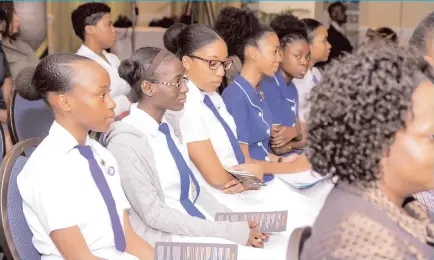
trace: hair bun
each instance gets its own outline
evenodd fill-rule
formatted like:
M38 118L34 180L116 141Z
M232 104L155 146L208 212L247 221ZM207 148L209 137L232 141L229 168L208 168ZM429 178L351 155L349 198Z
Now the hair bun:
M21 97L27 100L33 101L42 99L43 98L37 90L36 86L32 83L36 67L27 67L20 71L17 76L15 80L14 79L15 90Z
M181 23L175 23L167 29L163 36L163 40L165 48L169 51L176 55L178 51L179 48L178 41L179 36L184 29L188 28L188 25Z
M130 86L134 86L141 78L143 69L140 63L137 61L130 59L126 59L121 62L121 63L118 69L119 75L119 76L127 82Z

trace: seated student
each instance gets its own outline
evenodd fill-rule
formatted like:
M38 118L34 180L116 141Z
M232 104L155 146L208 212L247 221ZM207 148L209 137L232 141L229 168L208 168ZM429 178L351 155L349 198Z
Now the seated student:
M181 62L170 52L152 47L145 47L136 51L131 58L123 61L119 68L121 77L127 80L139 96L139 102L132 105L130 114L119 122L114 123L105 137L105 142L119 163L122 185L133 208L130 215L135 231L144 238L150 241L159 241L170 240L178 242L186 241L197 242L226 242L230 240L239 244L263 248L266 235L251 229L257 225L251 222L213 222L213 213L228 211L203 189L199 185L190 168L190 163L183 133L179 128L175 114L167 113L166 110L178 111L183 108L188 90L185 83L184 69ZM270 255L277 257L272 259L281 259L283 254L277 255L269 250L265 250L240 247L238 259L265 259Z
M424 59L434 67L434 12L431 12L422 20L416 28L411 38L410 37L409 45L415 49L418 55L422 56ZM434 189L429 191L422 192L414 195L417 199L425 204L434 215Z
M115 113L117 117L121 117L129 111L133 97L130 95L131 87L123 79L119 77L118 68L120 61L116 55L106 52L105 50L113 47L116 41L116 34L110 16L110 7L103 3L85 3L73 11L71 15L72 23L75 33L83 42L76 54L87 57L97 62L109 73L111 82L110 89L110 94L116 104Z
M34 245L44 259L153 259L153 249L145 241L135 234L130 224L127 211L130 205L122 190L117 163L111 154L97 142L88 137L88 131L105 132L114 120L114 109L116 105L108 94L110 82L109 75L101 66L88 58L68 53L59 53L44 58L38 65L35 70L27 69L20 73L18 82L28 82L27 86L16 86L21 96L29 100L45 99L53 111L55 118L48 135L32 154L18 177L18 187L23 200L24 214L32 232Z
M306 121L308 111L307 100L311 90L314 86L320 82L321 78L321 74L318 68L314 67L316 63L327 61L330 53L331 46L328 40L328 32L326 27L316 20L307 18L301 20L305 25L305 26L310 47L310 58L308 62L308 69L306 74L302 79L294 78L292 81L295 85L297 89L299 98L299 116L302 123Z
M276 32L280 40L280 45L282 50L283 58L278 70L273 77L263 77L259 84L262 88L264 99L270 110L272 115L271 148L275 153L282 156L296 158L303 154L306 133L301 125L299 117L299 100L297 88L291 81L295 78L302 78L307 73L310 56L310 50L306 31L303 23L295 17L291 15L285 14L277 17L271 22L271 26ZM333 188L333 184L322 179L328 179L315 172L304 172L295 174L282 174L278 176L291 186L296 188L305 195L312 198L316 198L319 204L322 204L326 198L329 191Z
M272 115L270 110L264 99L264 94L259 83L263 76L274 76L279 67L281 59L280 46L279 39L274 31L270 27L261 25L259 28L250 28L250 30L239 30L239 28L232 28L234 32L239 31L238 40L235 46L236 54L240 57L243 62L243 67L240 73L236 75L234 82L229 85L224 91L222 95L225 104L229 112L234 119L237 129L237 138L247 162L254 162L262 166L266 175L277 174L297 173L310 170L311 168L307 158L303 155L299 156L295 161L292 157L278 156L271 152L270 145L270 139L272 120Z
M189 90L185 107L178 116L183 139L187 145L189 156L194 164L192 170L201 186L208 191L221 203L233 210L242 211L287 210L297 207L298 211L289 217L290 226L307 223L308 215L315 216L316 213L309 213L312 205L300 195L292 191L280 180L271 181L271 175L265 176L268 185L258 190L254 187L244 185L234 178L226 169L234 166L238 169L245 170L262 178L262 170L260 166L247 161L236 138L237 132L234 120L227 110L222 98L216 91L221 82L226 69L231 66L225 42L210 28L204 25L192 25L177 34L166 35L165 39L177 43L177 50L174 50L182 61L189 81L187 83ZM287 198L284 202L279 199L283 197ZM241 193L233 196L228 194Z
M274 152L279 155L288 154L301 154L305 144L304 136L299 118L299 102L298 91L292 81L295 78L303 78L307 72L307 66L310 59L310 50L307 38L307 34L303 23L294 16L289 14L285 14L276 17L270 24L279 37L283 58L278 70L273 77L264 77L259 83L263 89L264 99L271 111L273 124L271 134L271 147Z
M356 52L341 59L339 63L333 63L319 85L312 90L311 105L311 112L308 120L310 132L308 139L312 153L311 161L314 169L323 172L330 172L339 177L337 186L330 194L312 229L312 235L304 245L301 259L311 260L322 259L434 259L434 222L424 205L410 197L414 193L434 189L434 98L433 71L425 61L416 61L414 53L390 43L379 42L367 47L360 47Z

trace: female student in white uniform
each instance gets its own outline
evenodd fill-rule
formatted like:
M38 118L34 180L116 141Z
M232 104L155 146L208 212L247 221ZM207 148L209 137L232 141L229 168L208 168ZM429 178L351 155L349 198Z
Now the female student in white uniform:
M213 213L227 210L201 188L190 168L190 163L183 133L178 127L176 115L166 112L166 110L179 111L185 106L187 88L185 82L184 69L181 62L170 52L152 47L145 47L136 51L130 59L123 61L120 67L120 75L128 81L139 96L139 102L131 107L131 113L121 121L114 124L104 138L108 148L114 154L120 166L122 183L127 196L132 204L131 220L137 233L148 240L153 241L171 240L179 242L183 241L204 242L228 242L227 239L245 246L262 247L266 235L249 228L255 226L255 223L239 222L213 222ZM283 254L276 254L269 250L254 249L240 246L238 259L264 259L271 255L273 259L282 259Z
M103 3L87 3L80 6L73 11L71 17L72 23L75 33L83 42L76 54L87 57L99 63L109 74L111 83L110 88L110 94L116 104L115 115L121 117L128 112L131 105L131 99L133 99L130 94L131 88L126 81L119 77L118 68L121 62L116 55L109 53L105 50L113 47L116 41L116 34L110 16L110 7Z
M310 46L310 59L308 65L308 69L306 75L302 79L294 78L293 81L298 91L299 99L299 115L301 122L305 122L307 117L308 109L308 105L307 98L311 90L314 86L318 84L321 79L321 74L318 68L314 67L316 63L321 62L327 61L330 52L331 46L328 40L328 33L326 27L316 20L308 18L300 20L305 24L305 26Z
M94 61L84 57L68 53L60 53L49 56L41 61L35 70L27 69L21 72L17 81L29 85L17 85L17 89L22 97L31 100L44 99L53 111L55 118L48 135L32 154L18 177L18 187L23 200L23 211L33 235L33 244L44 259L153 259L153 248L135 233L130 224L127 211L130 205L122 190L117 163L111 154L97 142L88 137L88 131L106 132L113 120L115 104L109 95L110 80L106 71Z
M226 44L212 29L204 25L196 25L188 27L178 34L166 35L165 39L171 39L178 44L178 48L172 51L177 53L186 69L186 74L189 79L187 83L188 89L186 105L179 116L183 139L187 144L189 156L194 164L193 171L201 186L212 194L218 201L234 211L248 211L287 210L296 207L299 211L289 216L288 229L303 224L308 224L307 219L317 213L311 213L312 205L300 195L292 191L281 181L266 177L267 186L257 190L244 186L232 177L224 168L233 167L249 171L258 166L246 160L237 140L236 126L234 120L227 110L222 98L216 91L222 81L225 71L230 65ZM284 202L279 198L285 197Z

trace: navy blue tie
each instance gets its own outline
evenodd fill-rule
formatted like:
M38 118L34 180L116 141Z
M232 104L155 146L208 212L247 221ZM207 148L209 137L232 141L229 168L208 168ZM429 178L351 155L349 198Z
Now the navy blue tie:
M81 146L77 145L76 147L79 151L81 155L87 159L91 173L95 183L99 190L105 202L110 218L115 242L115 246L118 251L124 252L126 248L126 242L125 237L120 220L118 213L117 214L116 204L114 200L108 184L101 169L96 160L90 147L88 146Z
M231 145L239 165L245 163L245 158L243 153L237 140L237 139L229 126L226 122L221 116L212 102L208 95L205 95L204 100L204 102L213 113L223 127L230 141Z
M189 215L205 219L205 217L194 205L200 193L200 187L190 168L185 161L182 155L178 149L170 134L170 131L167 123L162 123L159 127L159 131L163 133L166 137L167 144L171 154L176 164L180 174L181 188L180 201L182 205L185 209ZM197 194L195 199L193 202L189 199L190 181L190 177L196 187Z

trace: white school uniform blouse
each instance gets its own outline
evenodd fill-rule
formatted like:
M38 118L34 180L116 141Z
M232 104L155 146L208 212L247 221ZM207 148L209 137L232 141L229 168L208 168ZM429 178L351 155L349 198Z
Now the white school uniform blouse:
M236 136L236 126L234 120L227 110L222 98L217 92L202 92L191 80L187 84L189 89L185 106L180 115L180 124L184 140L186 143L210 139L214 149L222 165L234 166L238 164L228 137L223 127L213 113L203 102L204 95L208 95L216 108L222 117L230 127ZM201 173L192 162L193 172L197 180L201 183L201 187L206 188L218 201L234 211L252 211L283 210L292 209L293 207L298 209L297 214L292 213L289 217L289 227L310 224L317 213L317 209L311 204L311 200L290 189L280 179L276 178L272 181L267 183L267 187L264 187L259 190L248 191L238 194L225 194L219 190L215 189L205 181Z
M133 256L116 250L110 217L105 203L92 177L87 159L83 157L75 146L79 144L70 133L55 121L52 125L48 135L32 154L17 179L19 190L23 200L23 209L25 217L33 234L33 244L42 256L42 260L63 259L49 235L52 231L77 226L80 230L92 254L105 259L117 259L121 260L138 259ZM95 157L103 172L115 201L120 220L123 226L123 210L131 208L122 189L116 161L109 151L102 147L98 142L87 137L86 145L91 147ZM108 169L114 169L114 175L108 175ZM100 163L103 159L105 166Z
M133 126L141 131L148 139L154 155L155 163L166 204L170 207L186 214L188 214L180 201L181 188L180 175L179 171L167 144L166 136L158 130L160 124L144 111L138 108L136 103L131 106L130 114L122 120ZM162 123L167 123L171 134L171 136L187 164L187 165L191 166L191 162L188 155L188 151L186 145L183 140L183 137L174 117L170 114L165 114L162 119ZM196 197L196 191L195 186L190 177L190 186L189 197L192 202ZM197 209L208 219L210 218L203 209L196 202L195 205Z
M227 166L232 166L238 164L237 160L229 139L222 125L209 108L203 102L205 95L208 95L221 116L229 126L236 137L236 126L233 118L228 112L221 96L215 92L202 92L192 81L188 81L187 85L189 89L186 102L181 114L180 123L185 142L188 143L210 139L214 149L222 165Z
M110 88L110 95L116 104L115 114L118 115L124 112L129 111L131 103L127 96L130 92L131 88L129 84L119 76L118 69L120 62L119 58L115 55L107 52L103 50L103 54L108 61L108 62L101 57L86 46L83 43L79 49L78 48L77 54L91 59L95 61L103 67L109 74L111 83Z
M308 96L309 96L312 89L316 84L313 78L315 77L318 82L320 82L321 78L321 74L319 70L315 67L314 67L310 70L308 70L304 78L302 79L293 79L292 81L295 85L298 91L299 99L299 116L301 121L306 121L307 119L308 114L309 110L309 106L307 100Z

